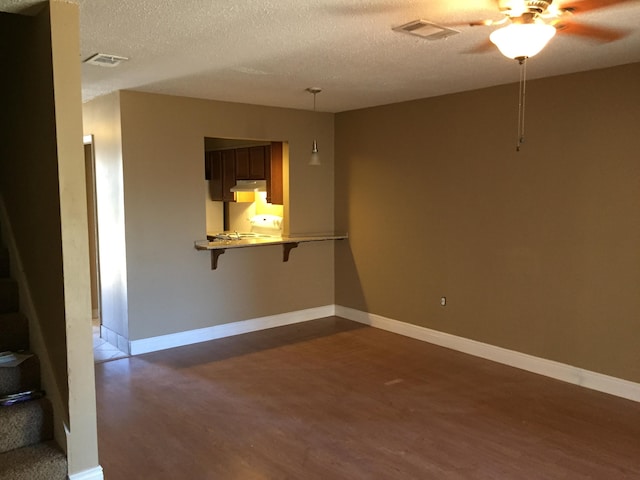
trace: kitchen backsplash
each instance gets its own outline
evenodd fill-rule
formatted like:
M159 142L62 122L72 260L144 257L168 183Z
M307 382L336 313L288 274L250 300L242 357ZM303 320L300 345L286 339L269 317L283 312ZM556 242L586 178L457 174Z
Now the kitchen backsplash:
M255 194L255 201L250 203L248 202L237 202L229 203L229 225L231 231L247 232L251 231L251 219L259 215L267 215L283 218L283 205L274 205L266 203L266 194L259 192ZM212 228L212 225L207 225L207 232L218 231L223 231L221 220L217 228ZM222 202L212 202L218 204L222 205Z

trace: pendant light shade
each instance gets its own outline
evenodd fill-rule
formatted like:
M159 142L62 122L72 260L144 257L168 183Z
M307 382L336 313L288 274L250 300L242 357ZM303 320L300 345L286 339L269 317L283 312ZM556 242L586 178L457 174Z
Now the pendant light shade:
M314 140L312 144L311 157L309 163L309 165L315 166L319 166L320 164L320 159L316 140Z
M490 35L490 39L498 48L503 55L513 59L528 58L533 56L540 52L556 33L555 27L542 23L528 23L524 24L512 24L494 31Z

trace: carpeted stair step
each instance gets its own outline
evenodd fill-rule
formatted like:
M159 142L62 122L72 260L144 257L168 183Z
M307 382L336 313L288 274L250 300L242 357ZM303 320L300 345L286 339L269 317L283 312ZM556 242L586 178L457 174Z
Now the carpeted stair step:
M53 438L52 412L51 403L45 398L29 401L9 406L0 406L0 453L50 440Z
M40 387L40 365L38 357L34 355L23 362L19 365L14 367L3 367L0 363L0 397L5 395L18 393L33 390L38 390Z
M67 463L65 454L62 452L55 442L51 442L41 443L0 454L0 479L15 480L65 480L67 477Z
M20 351L29 349L29 332L28 319L23 315L19 313L6 313L0 315L0 352L5 351Z
M5 313L17 312L19 310L18 293L18 288L17 284L13 279L5 278L0 278L0 314Z
M4 247L0 246L0 278L10 277L10 267L8 250Z

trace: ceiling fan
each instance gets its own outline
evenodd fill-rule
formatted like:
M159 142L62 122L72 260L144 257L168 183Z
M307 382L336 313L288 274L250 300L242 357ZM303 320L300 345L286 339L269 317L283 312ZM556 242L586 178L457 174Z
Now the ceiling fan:
M515 151L519 151L524 141L524 130L526 87L526 60L540 52L557 32L591 38L603 42L610 42L623 38L628 32L575 22L576 15L639 0L555 0L495 0L499 10L503 17L498 20L489 19L470 22L465 22L465 26L499 26L490 35L488 40L468 53L478 53L492 50L495 44L504 56L517 60L520 66L519 96L518 103L518 134ZM424 20L418 20L395 28L394 30L421 36L428 39L440 39L459 32Z
M593 26L575 21L575 16L584 13L614 6L628 2L633 0L578 0L559 2L551 0L497 0L499 12L505 16L499 20L484 20L469 22L469 26L501 26L490 34L490 41L474 50L478 52L485 51L495 44L506 57L517 59L530 57L540 52L548 42L557 33L568 34L591 38L603 42L615 41L625 36L627 32L608 28Z
M623 31L587 25L575 21L574 17L579 14L625 3L633 0L569 0L555 3L551 0L497 0L499 10L505 16L498 21L488 20L470 22L470 26L501 26L490 34L489 41L474 50L477 52L491 49L494 43L504 56L518 61L521 68L520 73L518 111L518 131L516 151L520 151L524 138L526 83L526 60L539 53L558 32L592 38L599 41L608 42L620 39L627 34Z

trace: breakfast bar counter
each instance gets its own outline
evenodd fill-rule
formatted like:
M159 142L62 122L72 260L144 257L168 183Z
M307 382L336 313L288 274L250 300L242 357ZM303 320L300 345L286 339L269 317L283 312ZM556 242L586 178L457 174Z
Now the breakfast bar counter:
M223 254L227 249L236 248L246 248L277 245L283 245L283 262L287 262L292 249L297 247L301 243L336 240L343 240L348 238L348 234L318 234L314 235L301 235L276 237L272 236L254 236L246 237L240 236L235 238L231 235L226 238L215 238L212 240L205 240L197 241L193 244L196 250L207 251L211 251L211 268L216 270L219 256Z

